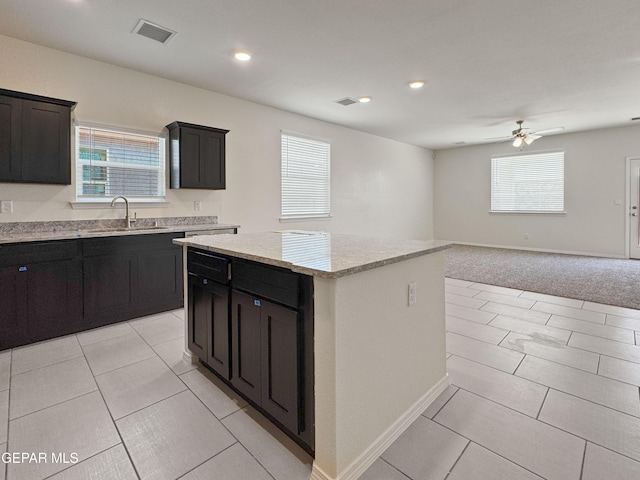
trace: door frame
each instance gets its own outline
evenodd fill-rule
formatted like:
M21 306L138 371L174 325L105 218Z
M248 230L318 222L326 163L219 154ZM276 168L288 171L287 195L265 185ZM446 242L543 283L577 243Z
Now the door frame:
M635 160L640 161L640 156L626 156L625 195L626 199L625 210L625 258L630 259L630 244L631 240L630 236L631 232L631 216L630 214L632 202L631 195L632 190L631 187L632 174L631 167L631 163Z

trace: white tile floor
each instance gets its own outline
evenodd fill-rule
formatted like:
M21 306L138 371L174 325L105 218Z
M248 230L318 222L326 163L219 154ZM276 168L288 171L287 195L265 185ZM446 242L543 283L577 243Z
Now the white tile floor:
M640 344L640 311L455 280L447 279L448 370L452 384L361 478L365 480L474 479L541 479L640 479ZM173 311L0 353L0 452L78 453L79 463L0 464L0 479L124 479L309 480L312 459L206 370L182 363L182 311Z

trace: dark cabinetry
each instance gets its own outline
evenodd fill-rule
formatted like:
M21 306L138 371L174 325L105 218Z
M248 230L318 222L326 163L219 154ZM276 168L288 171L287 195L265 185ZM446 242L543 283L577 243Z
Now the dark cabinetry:
M236 258L231 258L190 247L187 252L189 277L188 332L188 347L204 363L275 422L302 446L312 451L314 443L313 342L312 278L285 269Z
M0 247L0 350L78 331L82 325L82 261L80 241L67 241L4 245Z
M182 248L172 244L172 240L183 236L182 234L162 233L164 234L120 236L88 239L84 240L84 301L85 315L88 326L97 326L178 308L183 305L182 262Z
M174 122L167 126L170 134L170 160L171 188L216 189L225 189L225 136L228 130L214 128L180 122Z
M294 434L299 434L303 426L302 383L300 368L304 365L302 345L302 327L297 311L239 291L234 290L232 296L232 323L233 369L232 384L243 393L266 411Z
M16 182L58 184L71 184L70 138L71 120L71 112L75 106L75 102L55 99L0 89L0 182Z
M187 311L188 331L188 347L194 353L206 364L226 380L230 379L230 359L228 263L227 259L207 252L191 249L188 253L188 307Z

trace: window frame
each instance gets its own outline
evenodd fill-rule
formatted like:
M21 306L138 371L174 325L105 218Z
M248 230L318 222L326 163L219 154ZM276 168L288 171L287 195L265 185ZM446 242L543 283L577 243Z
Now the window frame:
M313 220L326 220L332 218L331 211L331 144L329 140L289 131L282 130L280 135L281 145L280 151L281 157L281 170L280 174L281 186L280 222L308 221ZM286 209L290 210L292 206L285 206L286 180L295 177L295 175L287 175L288 167L291 158L285 150L285 146L289 146L289 138L294 141L307 142L311 142L317 146L326 150L326 163L321 166L319 170L326 170L321 179L316 178L316 186L321 184L320 188L325 192L319 199L324 208L319 209L314 212L310 209L300 213L285 213ZM313 178L307 177L307 182L313 182ZM305 197L298 195L297 200ZM303 185L298 185L299 189ZM287 139L285 143L285 136Z
M103 208L105 204L110 204L113 197L120 194L97 196L81 195L81 188L85 185L91 185L97 183L84 180L82 167L87 166L93 168L107 168L107 179L103 182L97 182L105 185L105 191L109 184L109 167L131 168L125 163L112 163L111 165L93 164L86 160L80 158L82 147L80 143L80 129L89 129L117 134L137 136L150 137L159 141L158 153L160 158L161 165L156 168L146 168L138 166L132 167L158 172L158 187L159 195L155 196L150 195L140 196L126 194L127 198L138 206L163 207L170 206L166 200L168 184L167 162L168 156L168 136L163 133L144 131L82 122L74 126L74 139L75 177L74 181L75 195L75 201L71 202L72 208ZM109 161L109 149L97 147L97 150L106 152L104 163Z
M565 171L565 150L551 150L549 151L542 151L492 156L490 160L490 201L489 212L493 214L558 215L565 215L566 199L565 192L566 188ZM513 160L525 157L529 157L535 160L542 160L542 157L549 157L548 160L553 160L554 155L560 156L554 160L561 160L561 167L555 167L560 173L555 181L561 183L561 191L557 192L561 194L561 205L557 208L542 209L538 208L510 209L502 209L496 208L495 200L497 196L495 190L497 180L496 163L502 160ZM529 182L537 178L529 172L532 178L528 178ZM544 180L543 176L537 176L539 181ZM514 184L513 189L517 188L517 184ZM553 180L552 175L549 179ZM540 196L544 195L541 191Z

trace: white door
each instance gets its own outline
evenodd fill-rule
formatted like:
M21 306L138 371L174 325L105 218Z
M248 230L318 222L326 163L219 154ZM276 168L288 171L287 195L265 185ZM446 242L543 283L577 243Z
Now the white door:
M630 258L636 259L640 259L640 159L632 159L630 162L631 169L630 174L630 197L629 201L630 209L629 213L630 217L630 241L629 250Z

